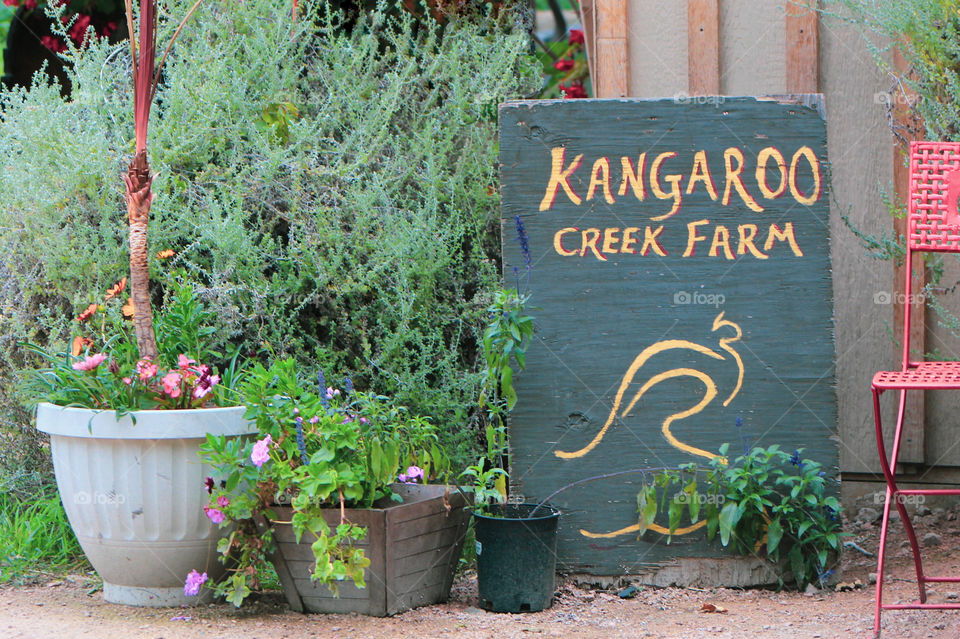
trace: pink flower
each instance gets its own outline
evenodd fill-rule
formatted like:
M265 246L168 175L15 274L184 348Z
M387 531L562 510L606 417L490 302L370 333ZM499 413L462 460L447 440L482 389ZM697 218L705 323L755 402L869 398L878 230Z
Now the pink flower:
M195 596L199 594L200 587L207 581L208 577L207 572L199 573L195 570L192 570L186 577L184 588L184 594L187 596Z
M178 398L181 395L180 384L182 378L180 374L174 371L171 371L165 375L162 379L163 388L164 392L174 399Z
M3 4L7 6L15 7L19 6L19 0L3 0Z
M585 42L584 33L581 29L571 29L569 33L569 44L573 45L576 44L582 44Z
M87 356L83 361L74 363L71 367L75 370L82 371L94 371L104 360L105 362L107 355L100 353Z
M221 508L227 507L230 503L229 497L222 495L217 497L217 505Z
M86 32L91 23L91 16L87 15L78 14L77 20L71 28L69 32L71 39L79 45L83 44L87 36Z
M223 512L218 509L204 506L204 511L207 517L215 524L219 524L225 520L225 516Z
M132 379L129 377L123 377L122 380L124 384L128 385L128 386L132 384Z
M341 391L339 389L335 389L331 387L327 387L325 395L327 399L332 399L333 397L341 395Z
M37 1L35 0L25 0L24 5L23 3L24 8L28 10L32 10L36 8L37 6Z
M184 354L180 354L178 357L178 367L182 369L188 368L190 364L194 364L197 362L194 360L189 358Z
M254 444L251 456L252 463L259 468L267 461L269 460L269 448L272 443L272 439L269 434L262 440L258 441Z
M144 359L139 361L136 365L136 371L138 374L141 381L146 381L156 376L158 372L158 367L149 360Z
M574 66L574 61L569 59L559 59L553 63L553 67L558 70L564 72L571 70Z

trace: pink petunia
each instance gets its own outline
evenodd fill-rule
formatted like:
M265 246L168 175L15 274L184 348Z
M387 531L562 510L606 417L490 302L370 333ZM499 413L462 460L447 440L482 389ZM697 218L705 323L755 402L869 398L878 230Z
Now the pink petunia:
M269 460L269 448L272 443L272 437L268 434L264 439L256 442L253 447L251 455L251 461L255 466L260 467L267 461Z
M171 371L162 378L163 391L172 398L175 399L181 395L180 384L182 378L180 374L174 371Z
M72 365L72 369L79 371L94 371L107 357L105 354L99 353L98 354L88 355L83 361L77 362Z
M208 578L207 572L199 573L195 570L193 570L187 575L184 586L184 594L187 596L194 596L198 595L201 587L207 580Z
M225 515L221 510L204 506L204 511L207 517L215 524L219 524L225 520Z
M197 362L193 359L189 358L184 354L180 354L178 357L178 367L182 369L188 368L191 364L195 364Z
M217 497L217 503L218 507L223 508L227 507L230 503L230 499L224 495L222 495Z

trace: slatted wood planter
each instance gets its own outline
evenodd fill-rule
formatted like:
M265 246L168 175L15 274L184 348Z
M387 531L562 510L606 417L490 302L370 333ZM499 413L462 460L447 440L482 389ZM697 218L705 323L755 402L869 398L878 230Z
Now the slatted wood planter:
M300 612L329 613L358 613L373 616L389 616L415 607L447 601L461 551L469 517L464 497L445 486L397 484L393 490L403 497L403 502L390 502L379 508L346 510L346 517L353 523L367 528L367 536L358 544L372 562L365 572L366 589L357 588L351 580L339 584L339 597L335 597L328 588L313 583L310 578L315 563L310 540L306 535L298 545L291 524L276 524L275 536L278 550L272 558L291 608ZM332 509L324 517L331 526L339 524L340 510ZM289 521L293 511L288 508L275 508L280 521Z

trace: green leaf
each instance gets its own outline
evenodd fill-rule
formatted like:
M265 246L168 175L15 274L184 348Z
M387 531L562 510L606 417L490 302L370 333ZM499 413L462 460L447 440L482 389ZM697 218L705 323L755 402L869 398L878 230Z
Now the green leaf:
M721 544L726 547L729 544L730 536L741 516L739 509L739 505L734 501L730 501L725 504L720 513L719 518L719 527L721 538Z
M673 533L679 525L684 510L685 505L678 497L674 497L671 501L668 512L669 518L669 524L670 536L668 536L668 542L669 544Z
M767 528L767 554L773 556L780 542L783 535L783 531L779 519L774 519Z

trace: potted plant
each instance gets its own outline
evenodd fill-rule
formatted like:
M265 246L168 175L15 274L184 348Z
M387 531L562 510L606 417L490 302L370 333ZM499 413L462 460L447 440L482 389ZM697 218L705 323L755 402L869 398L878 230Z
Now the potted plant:
M481 608L497 612L534 612L549 608L553 602L556 556L557 532L560 510L543 503L508 503L506 486L508 454L506 416L516 403L517 395L513 385L515 363L522 370L525 365L525 353L534 331L532 317L524 313L529 296L521 293L519 270L515 269L518 279L516 288L504 288L498 291L488 311L489 320L483 336L486 377L480 406L487 409L486 454L461 474L472 478L473 510L476 544L479 602ZM517 236L529 275L530 261L526 232L518 214L515 219Z
M223 561L231 567L225 579L206 584L237 606L259 585L259 571L272 561L292 609L311 612L352 612L382 616L447 599L469 519L463 497L446 486L424 483L447 472L448 462L438 445L434 425L384 397L356 391L348 378L343 390L327 387L323 374L304 376L295 361L285 358L268 367L255 366L243 388L249 416L260 430L255 443L210 436L201 453L214 468L208 511L230 533L220 544ZM209 576L197 570L188 585L196 593Z
M216 545L220 534L215 524L204 516L204 479L209 473L197 454L208 433L231 437L253 432L241 406L232 406L219 376L205 361L217 355L204 348L206 314L190 287L178 289L157 319L162 348L156 359L140 358L128 322L123 318L120 297L126 283L123 279L108 292L103 304L93 303L77 317L77 333L70 353L52 354L32 344L25 347L45 359L48 367L33 371L31 394L40 401L37 411L37 429L49 434L56 481L69 521L88 559L104 581L105 600L130 605L176 605L194 601L185 597L182 584L189 571L199 564L216 571Z
M158 324L164 339L158 342L154 325L149 284L147 237L152 178L146 148L149 113L163 60L155 66L157 18L155 0L145 0L140 4L139 39L130 38L134 90L135 154L124 177L129 225L130 265L130 297L120 313L94 302L76 318L78 325L87 325L103 309L99 330L75 335L71 353L60 356L32 347L50 363L35 379L39 384L38 429L49 434L58 487L70 521L87 556L104 581L104 597L111 602L138 605L172 605L190 602L182 587L190 567L205 566L216 572L215 552L219 531L203 510L203 480L207 473L196 453L209 432L231 438L252 432L241 407L215 407L226 398L216 390L221 379L204 361L215 355L204 348L203 312L191 289L182 289ZM104 303L117 299L127 286L126 276L106 293ZM127 24L133 32L133 3L126 1ZM121 313L132 318L132 330L122 323Z

